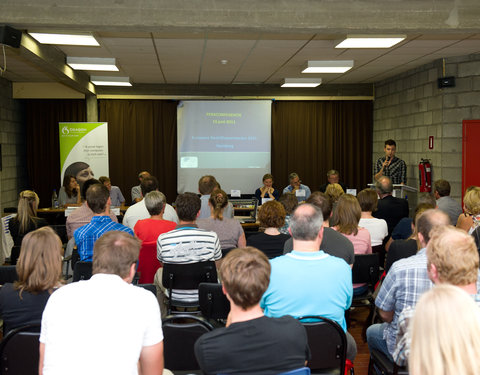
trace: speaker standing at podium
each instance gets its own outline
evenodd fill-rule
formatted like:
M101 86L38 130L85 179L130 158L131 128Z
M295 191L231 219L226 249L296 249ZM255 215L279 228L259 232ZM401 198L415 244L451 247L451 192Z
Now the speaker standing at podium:
M396 150L396 143L393 139L389 139L385 141L384 151L386 156L380 158L376 161L374 178L377 180L382 176L386 176L391 179L393 184L406 184L406 170L407 172L406 164L403 160L398 158L395 156Z

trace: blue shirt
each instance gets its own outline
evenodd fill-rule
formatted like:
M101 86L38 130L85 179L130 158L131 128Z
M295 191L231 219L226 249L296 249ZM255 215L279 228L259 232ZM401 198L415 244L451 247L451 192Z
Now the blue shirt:
M351 268L343 259L331 256L320 250L316 252L301 252L293 251L285 255L270 260L271 266L270 283L259 304L264 310L264 315L271 317L280 317L284 315L290 315L296 318L311 315L320 315L334 320L346 331L345 311L351 306L353 293Z
M111 186L110 195L111 201L111 205L114 206L119 206L123 203L121 202L125 202L125 199L119 187L117 186Z
M306 195L302 196L297 196L298 203L303 202L308 199L308 198L311 194L311 191L309 187L305 185L301 184L298 190L296 191L304 191ZM283 194L292 192L294 188L290 185L289 185L283 189Z
M121 224L115 222L108 216L94 216L89 224L87 224L75 230L74 234L75 242L77 246L81 261L92 261L94 245L97 239L101 237L105 233L111 231L122 231L134 235L133 231L129 228Z

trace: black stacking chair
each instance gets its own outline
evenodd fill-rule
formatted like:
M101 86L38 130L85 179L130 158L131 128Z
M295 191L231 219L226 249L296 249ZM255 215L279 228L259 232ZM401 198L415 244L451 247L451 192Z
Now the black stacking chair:
M81 280L88 280L91 278L92 274L92 262L77 261L74 267L73 279L73 283Z
M409 375L407 367L402 367L389 360L387 356L381 352L376 350L370 350L370 358L368 372L369 375L377 375L377 370L383 375Z
M203 317L212 323L212 320L223 325L224 325L230 311L230 302L226 297L222 290L222 285L218 283L200 283L198 288L200 309Z
M34 324L15 329L11 331L5 336L0 344L0 370L1 374L23 375L34 375L38 374L39 358L39 348L40 324Z

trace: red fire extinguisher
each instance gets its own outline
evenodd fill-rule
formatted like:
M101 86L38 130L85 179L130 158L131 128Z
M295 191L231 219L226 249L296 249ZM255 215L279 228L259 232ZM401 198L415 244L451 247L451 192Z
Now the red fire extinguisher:
M420 163L419 164L419 175L420 187L419 191L422 192L431 192L432 188L432 177L431 164L429 159L424 159L422 158Z

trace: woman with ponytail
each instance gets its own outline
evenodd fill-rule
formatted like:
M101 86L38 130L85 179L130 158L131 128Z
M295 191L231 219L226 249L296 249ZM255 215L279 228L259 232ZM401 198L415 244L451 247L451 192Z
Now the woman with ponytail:
M26 190L20 193L17 212L17 216L9 221L9 230L15 246L20 246L22 242L23 238L26 234L39 228L48 225L47 220L37 217L37 212L39 201L38 195L34 191Z
M211 216L208 218L198 219L197 222L198 227L207 230L214 231L218 235L220 242L223 256L225 256L231 249L246 246L246 241L244 232L239 221L233 218L225 218L223 215L224 210L228 204L228 199L227 194L222 190L217 188L212 191L209 200L209 205L211 212Z

